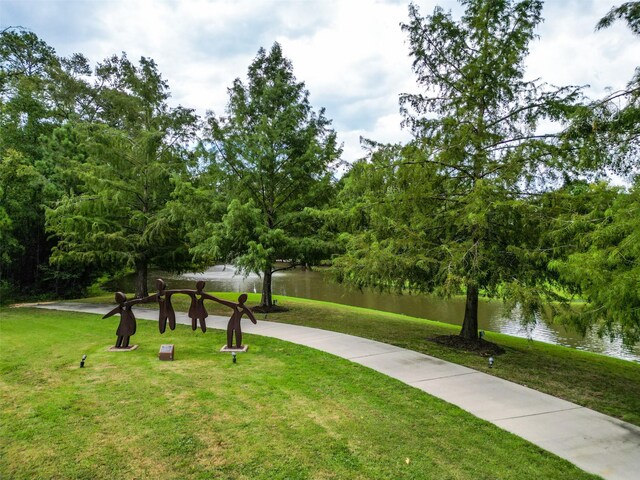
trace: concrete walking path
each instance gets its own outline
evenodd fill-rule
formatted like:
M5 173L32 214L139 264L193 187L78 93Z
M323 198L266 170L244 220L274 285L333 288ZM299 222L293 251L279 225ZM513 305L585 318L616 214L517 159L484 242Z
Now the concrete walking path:
M571 462L584 470L612 480L640 480L640 428L619 420L569 402L484 373L423 354L367 339L314 328L258 320L257 326L248 321L242 323L243 333L272 337L306 346L344 358L375 370L444 400L527 440ZM99 314L106 314L114 306L70 303L37 304L41 308ZM207 327L226 330L228 317L208 316ZM157 312L138 308L134 311L138 319L157 320ZM176 313L177 323L191 325L191 320L183 313Z

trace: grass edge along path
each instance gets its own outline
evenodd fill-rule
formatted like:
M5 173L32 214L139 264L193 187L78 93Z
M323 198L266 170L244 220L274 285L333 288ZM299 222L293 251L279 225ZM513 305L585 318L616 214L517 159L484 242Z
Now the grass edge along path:
M495 358L494 368L489 368L487 359L475 353L460 351L433 342L428 339L441 335L458 335L459 326L388 312L294 297L275 295L279 305L288 308L288 312L256 314L258 319L319 328L371 339L422 353L484 372L534 389L640 426L640 364L603 355L516 337L489 331L485 331L485 339L503 347L507 353ZM172 301L177 311L187 311L190 304L186 296L175 296ZM107 295L80 300L89 303L113 304L113 297ZM228 309L208 301L207 308L211 314L228 315ZM211 292L218 297L233 300L237 299L238 293ZM249 294L248 305L259 303L259 294Z
M158 335L156 322L138 322L139 349L126 353L106 352L118 319L101 320L97 315L23 308L0 310L0 390L3 400L0 419L4 429L0 438L0 477L16 479L50 478L299 479L427 479L458 479L595 478L567 462L460 409L367 368L322 352L272 338L246 336L252 350L235 364L217 350L224 341L224 332L215 329L203 334L180 324L170 335L178 348L176 362L157 361L157 345L167 340ZM79 368L80 353L89 354L85 368Z

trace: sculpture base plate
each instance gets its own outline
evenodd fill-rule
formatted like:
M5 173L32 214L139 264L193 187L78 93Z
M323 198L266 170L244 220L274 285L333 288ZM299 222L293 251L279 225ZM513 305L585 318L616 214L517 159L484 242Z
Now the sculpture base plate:
M243 345L239 348L234 347L230 348L228 348L225 344L220 350L220 352L228 352L226 353L233 352L238 352L236 353L243 352L247 352L247 351L249 347L248 345Z
M107 349L107 351L112 352L125 352L132 351L138 348L138 347L137 343L136 345L131 345L125 348L118 348L114 346L111 347Z

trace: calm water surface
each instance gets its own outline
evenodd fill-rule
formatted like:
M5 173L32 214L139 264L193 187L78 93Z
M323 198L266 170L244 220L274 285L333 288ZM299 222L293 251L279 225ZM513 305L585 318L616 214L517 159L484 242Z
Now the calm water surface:
M283 295L313 299L404 314L453 324L460 325L464 316L464 299L441 299L423 295L402 295L366 290L362 291L332 282L324 274L322 270L295 270L276 272L273 277L273 293ZM479 306L479 321L480 329L512 335L604 354L633 361L640 362L640 344L631 349L623 346L621 342L598 338L596 334L589 334L585 337L560 325L548 324L542 319L533 327L523 327L516 311L511 315L507 315L500 301L480 301ZM193 288L196 280L206 280L206 290L211 291L261 292L262 279L255 275L245 277L236 274L233 266L217 265L202 273L188 273L177 275L159 271L149 272L149 291L155 291L155 278L164 278L171 288ZM133 278L127 278L112 287L127 291L133 290Z

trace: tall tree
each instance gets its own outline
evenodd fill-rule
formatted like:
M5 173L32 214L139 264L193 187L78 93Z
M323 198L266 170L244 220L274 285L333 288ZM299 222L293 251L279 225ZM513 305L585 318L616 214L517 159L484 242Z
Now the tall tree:
M304 264L312 265L328 255L329 242L318 233L316 226L305 212L305 207L320 207L327 202L332 192L332 177L329 168L338 160L341 150L336 143L336 135L322 109L317 113L312 110L305 84L296 80L291 62L285 58L280 45L275 43L269 51L261 48L248 70L247 84L236 78L231 88L225 116L209 116L210 138L220 164L213 168L222 168L226 175L230 202L223 219L203 224L209 238L193 251L212 259L232 261L243 273L255 272L263 276L261 306L272 307L272 275L278 270ZM288 267L278 266L277 260L289 260Z
M197 118L191 109L168 107L169 90L154 61L143 57L137 67L123 55L110 57L96 68L96 113L94 122L79 122L65 132L60 131L60 140L56 150L59 157L72 157L79 143L86 160L77 166L81 184L76 192L69 192L47 215L48 229L58 240L51 259L58 263L91 263L108 270L127 267L136 270L136 296L147 296L147 267L152 264L168 269L182 269L189 263L187 247L180 226L173 221L167 206L173 191L172 177L186 175L189 142L193 140L197 125ZM73 135L75 140L70 142L67 135Z
M378 188L383 188L371 211L377 220L378 227L368 230L366 242L354 237L349 240L347 257L338 263L347 278L364 279L366 283L416 289L448 295L460 292L466 293L466 306L461 336L473 340L478 336L477 312L480 291L520 303L530 319L541 303L541 297L552 294L547 287L548 276L536 245L539 232L534 208L521 200L545 188L537 179L543 172L549 177L554 171L555 134L538 132L537 127L541 119L561 120L571 102L580 95L577 88L554 89L523 79L524 63L535 28L541 20L542 1L462 0L465 12L458 22L438 6L431 15L422 18L415 4L409 6L409 22L401 26L408 35L414 71L423 94L401 94L400 101L405 126L411 129L415 140L405 148L383 146L375 148L370 169L389 170L388 176L365 174L367 182L379 179Z
M72 118L81 114L79 98L87 100L82 77L86 72L86 59L78 54L67 59L57 57L54 50L33 33L22 29L9 28L0 32L0 190L1 208L7 216L2 223L3 252L0 256L0 281L8 280L15 291L25 293L42 292L75 293L91 276L75 268L65 271L49 267L50 252L54 242L47 238L45 231L45 207L59 199L66 188L74 182L65 172L67 164L58 164L47 154L47 144L56 129Z

